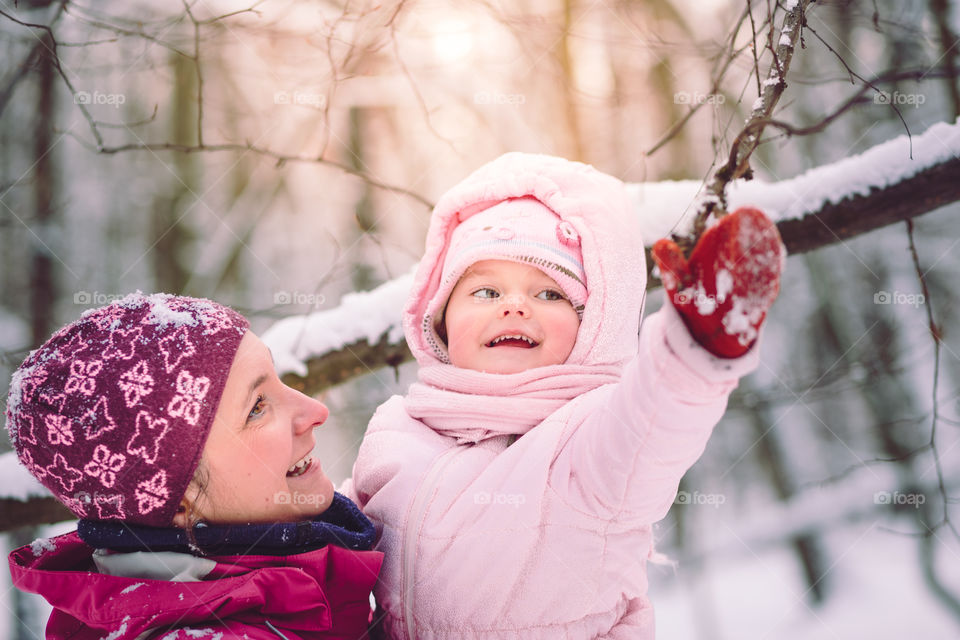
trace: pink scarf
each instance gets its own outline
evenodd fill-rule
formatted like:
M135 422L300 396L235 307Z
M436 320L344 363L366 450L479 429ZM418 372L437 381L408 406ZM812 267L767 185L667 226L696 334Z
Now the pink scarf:
M434 364L420 368L419 381L411 386L404 400L407 413L443 435L456 438L459 444L474 443L501 435L522 435L574 398L605 384L618 382L622 369L616 365L578 365L564 364L532 369L514 374L493 374L464 369L445 364Z

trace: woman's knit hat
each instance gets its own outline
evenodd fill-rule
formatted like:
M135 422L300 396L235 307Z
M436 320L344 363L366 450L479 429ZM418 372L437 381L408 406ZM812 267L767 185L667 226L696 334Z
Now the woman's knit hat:
M213 301L160 294L145 296L138 292L104 307L88 311L80 319L62 328L28 357L12 376L6 413L6 425L20 462L78 517L95 520L118 520L149 526L169 526L198 465L236 352L249 324L241 315Z
M551 210L535 198L524 197L508 199L467 217L462 214L460 222L452 232L444 260L439 288L428 306L427 313L435 329L441 324L447 301L457 283L471 265L484 260L507 260L523 263L538 268L557 283L578 313L582 314L587 298L586 278L583 266L579 235L570 223L563 221Z

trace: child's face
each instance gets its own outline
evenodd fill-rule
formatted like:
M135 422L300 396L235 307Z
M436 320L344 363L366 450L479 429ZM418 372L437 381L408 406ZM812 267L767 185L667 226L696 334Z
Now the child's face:
M277 376L269 349L254 334L246 332L232 364L203 454L203 463L210 479L203 495L196 496L192 485L188 493L202 519L213 523L297 521L314 517L330 506L334 490L332 483L311 453L314 446L313 429L325 421L329 412L323 404L288 387Z
M565 362L575 344L579 325L578 314L555 281L538 268L517 262L502 260L487 260L474 263L459 281L451 293L445 312L445 325L449 355L452 364L461 368L504 374Z

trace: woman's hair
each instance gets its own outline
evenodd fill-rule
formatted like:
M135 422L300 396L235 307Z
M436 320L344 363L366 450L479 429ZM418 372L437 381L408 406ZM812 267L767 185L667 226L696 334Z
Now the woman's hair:
M197 540L195 534L195 527L204 524L195 505L201 500L209 498L208 490L210 479L210 473L202 457L188 486L188 491L192 488L196 490L196 498L188 502L189 506L185 510L185 517L186 521L185 532L191 549L199 555L207 555Z

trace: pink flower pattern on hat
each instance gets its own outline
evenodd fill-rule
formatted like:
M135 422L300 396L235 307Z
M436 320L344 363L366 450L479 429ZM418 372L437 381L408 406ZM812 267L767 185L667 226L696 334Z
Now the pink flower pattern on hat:
M164 368L166 373L170 373L176 369L182 359L193 356L196 352L193 344L189 341L187 329L181 326L176 332L161 339L160 346L164 359Z
M69 420L64 416L53 414L44 416L44 418L47 429L47 440L52 445L64 445L69 446L74 443L74 435L72 431L72 426Z
M141 514L146 514L162 506L169 497L166 474L162 469L151 478L139 484L135 493L135 496L138 502L138 509Z
M107 410L107 401L105 396L100 396L95 405L80 417L80 422L83 426L86 440L91 440L99 438L105 433L112 431L116 428L116 422Z
M154 379L149 373L147 365L145 361L141 361L129 370L122 374L118 385L124 393L124 401L127 407L132 407L139 403L142 397L148 395L152 392L154 384Z
M102 367L102 361L93 361L86 363L79 360L74 360L70 366L70 376L63 390L68 393L79 391L85 395L92 395L96 386L96 376L100 371Z
M104 487L110 488L114 485L116 478L116 473L122 469L126 461L125 455L111 452L105 445L98 445L94 450L93 455L93 459L85 465L84 472L92 477L99 478Z
M6 411L6 425L20 462L79 518L114 519L150 526L169 526L198 465L236 351L249 325L241 315L212 301L161 294L145 295L137 293L103 307L83 313L81 318L57 331L48 341L32 352L12 376Z
M187 371L181 371L178 375L176 383L177 395L172 399L167 409L169 415L173 417L183 417L190 425L195 425L199 415L201 404L210 386L210 381L205 377L194 377Z
M104 520L113 519L117 519L121 520L125 518L123 507L123 494L106 495L96 494L94 498L94 503L97 509L98 519Z
M83 475L80 471L70 466L64 456L59 452L54 455L53 463L45 468L47 476L55 478L64 491L69 492L73 490L75 484L82 479Z
M155 463L159 453L161 443L169 428L169 422L164 418L154 418L146 410L141 410L137 415L134 435L125 447L128 454L142 457L146 462L151 464Z
M128 359L132 358L136 347L136 342L142 334L142 329L138 327L137 328L126 330L119 329L110 333L110 344L104 352L103 357L107 359L115 358Z

